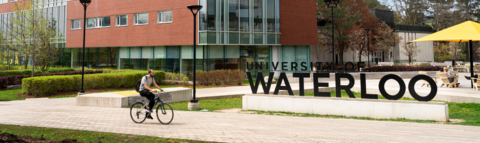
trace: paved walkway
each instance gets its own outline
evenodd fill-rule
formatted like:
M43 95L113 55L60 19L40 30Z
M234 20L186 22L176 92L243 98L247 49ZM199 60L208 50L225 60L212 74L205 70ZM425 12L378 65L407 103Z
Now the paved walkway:
M345 119L333 119L302 117L295 117L264 115L258 115L227 113L176 111L174 120L171 125L161 125L157 120L148 120L142 124L136 124L131 121L128 108L110 108L75 106L75 98L66 98L64 99L36 99L21 101L0 102L0 124L14 124L18 125L73 129L95 131L144 135L173 138L227 142L480 142L480 127L433 124L410 123Z

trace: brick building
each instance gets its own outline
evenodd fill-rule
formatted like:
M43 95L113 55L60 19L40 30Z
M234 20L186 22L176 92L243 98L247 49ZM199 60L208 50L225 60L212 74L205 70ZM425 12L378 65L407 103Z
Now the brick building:
M193 71L193 16L187 6L200 4L204 6L198 15L198 23L197 70L235 69L246 70L246 62L309 62L309 46L317 44L316 31L316 0L310 0L295 1L289 0L130 0L126 1L114 0L93 0L87 9L86 40L86 67L92 68L136 69L140 70L153 69L186 74ZM55 65L77 68L81 66L84 9L78 0L45 0L43 8L48 17L55 19L58 23L59 34L63 36L56 45L61 48L62 53ZM11 4L11 0L0 0L8 2L0 5L0 22L8 20L12 13L8 10Z

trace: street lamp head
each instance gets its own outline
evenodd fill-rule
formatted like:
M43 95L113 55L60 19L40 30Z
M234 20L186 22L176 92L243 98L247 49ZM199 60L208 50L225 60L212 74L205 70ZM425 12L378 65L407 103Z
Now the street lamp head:
M79 0L82 5L87 6L91 3L91 0Z
M325 4L326 2L327 8L330 8L330 5L333 4L332 7L336 7L339 2L339 0L324 0Z
M201 5L191 5L187 6L188 10L189 8L193 14L196 15L201 8L202 10L203 6Z
M367 32L370 31L370 28L365 28L365 29Z

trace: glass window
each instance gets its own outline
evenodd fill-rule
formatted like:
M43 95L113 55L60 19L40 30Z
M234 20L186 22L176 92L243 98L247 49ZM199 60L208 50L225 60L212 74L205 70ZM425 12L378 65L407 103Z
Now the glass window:
M207 23L206 8L202 8L198 13L199 13L199 30L207 30ZM206 6L206 0L200 0L199 3L201 5Z
M225 23L225 2L226 1L222 0L221 1L220 0L218 4L219 8L218 6L219 12L217 14L219 17L220 18L215 21L218 21L218 25L216 26L218 29L218 31L225 31L224 27Z
M60 12L59 13L59 35L62 35L62 37L65 37L66 23L65 10L65 6L60 6L62 7L59 7Z
M120 15L116 16L116 26L127 26L128 24L128 15Z
M71 24L71 28L72 30L77 29L81 29L81 20L72 20Z
M87 28L95 28L96 26L96 18L88 18L87 21Z
M296 55L296 61L299 65L303 62L306 62L307 64L307 70L309 70L309 64L307 63L311 62L309 60L309 50L310 50L309 46L297 46L296 51L297 49L296 53L297 57ZM302 71L301 66L298 67L300 68L297 68L298 71Z
M276 44L276 38L275 34L267 34L267 44Z
M282 49L282 62L288 62L287 67L286 65L286 70L290 71L291 66L290 62L295 62L296 60L296 51L295 46L283 46ZM282 66L280 64L279 66L280 68L278 69L282 70ZM293 73L291 72L285 72L288 73Z
M216 44L216 32L207 32L207 43L210 44Z
M276 44L281 44L281 37L280 36L282 35L278 34L277 35L276 39L277 38Z
M166 64L166 72L180 73L180 50L178 46L168 46L166 50L167 55Z
M181 49L181 69L181 73L185 75L190 75L193 71L193 47L191 46L182 46ZM203 60L202 62L203 56L200 55L203 55L203 47L199 46L198 46L196 50L197 55L196 56L197 61L196 62L197 70L203 70Z
M269 70L269 66L265 63L270 63L270 46L257 46L257 51L256 62L261 63L263 63L261 69L264 70ZM269 71L264 71L262 72L264 76L269 74ZM271 64L267 64L269 65Z
M102 21L102 23L101 27L110 27L110 19L111 21L110 17L102 17L104 18L100 18L98 19Z
M87 21L87 28L97 28L106 27L110 27L110 17L108 16L109 17L93 18L88 18Z
M278 32L279 34L280 30L280 10L279 6L280 8L279 4L280 6L279 0L276 0L275 10L276 14L275 12L276 18L276 25L275 23L276 27L276 32Z
M249 31L249 0L240 0L240 31Z
M229 0L229 31L239 31L239 13L238 8L239 0Z
M250 44L250 33L240 33L240 43L243 44Z
M208 58L207 62L208 68L208 70L213 70L224 69L224 48L223 46L219 46L215 45L216 46L209 46Z
M263 34L261 33L255 33L254 36L254 44L263 44L263 40L264 42L263 38Z
M155 59L153 65L154 65L154 69L157 70L165 70L166 66L166 48L163 46L158 46L154 48L154 57Z
M134 24L137 25L143 25L148 24L148 13L137 13L139 14L134 14Z
M199 44L206 44L207 42L207 32L199 32Z
M239 44L239 33L235 32L230 32L229 35L229 44Z
M266 0L267 4L267 32L275 32L275 0Z
M173 17L171 9L170 11L162 11L158 12L158 18L157 16L158 22L159 23L169 23L173 22Z
M207 29L210 30L216 30L215 28L215 24L216 20L215 22L216 6L216 0L207 0Z
M263 4L263 0L254 0L254 7L253 5L254 11L254 27L254 31L257 32L263 32Z
M230 46L226 46L225 51L226 49L225 65L225 69L229 69L236 70L240 69L240 46L235 45L228 45Z

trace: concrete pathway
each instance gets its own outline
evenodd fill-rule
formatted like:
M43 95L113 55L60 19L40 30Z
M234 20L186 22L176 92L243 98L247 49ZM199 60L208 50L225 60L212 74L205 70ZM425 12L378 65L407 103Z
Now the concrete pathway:
M148 120L142 124L136 124L131 121L128 108L105 108L97 107L75 106L75 98L66 98L64 99L35 99L20 101L0 102L0 124L7 124L84 130L105 132L122 133L163 137L225 142L463 142L480 142L480 127L451 125L431 124L397 122L342 119L334 119L303 117L295 117L264 115L258 115L227 113L176 111L174 121L169 125L161 125L157 120Z

